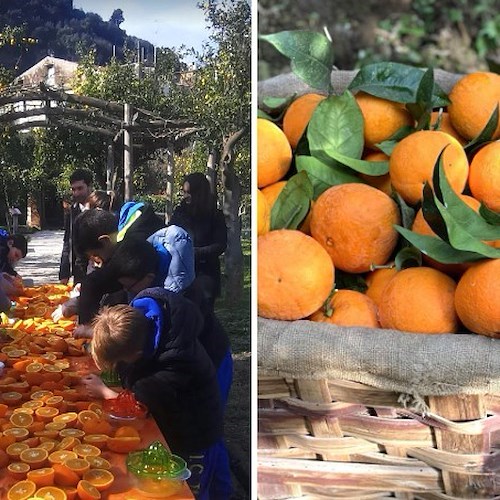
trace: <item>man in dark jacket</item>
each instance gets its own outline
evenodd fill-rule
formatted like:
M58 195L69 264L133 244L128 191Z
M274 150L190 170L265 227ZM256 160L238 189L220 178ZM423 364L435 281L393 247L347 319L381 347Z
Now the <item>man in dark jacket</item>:
M226 496L213 496L210 492L210 483L215 471L223 429L222 408L213 364L198 338L203 326L203 318L197 307L179 294L160 289L147 289L137 295L131 304L104 308L95 319L92 346L92 355L99 369L117 369L123 387L132 391L137 399L148 407L172 451L185 459L192 473L189 483L197 498L227 500ZM84 379L90 395L94 397L114 398L118 395L105 386L97 376L91 375Z
M88 261L85 256L81 255L76 251L74 237L73 238L74 223L77 216L85 210L87 201L92 189L92 173L85 169L77 169L70 175L70 183L72 194L72 203L65 213L63 247L60 264L59 279L62 283L66 284L71 276L73 276L74 283L80 283L86 274Z

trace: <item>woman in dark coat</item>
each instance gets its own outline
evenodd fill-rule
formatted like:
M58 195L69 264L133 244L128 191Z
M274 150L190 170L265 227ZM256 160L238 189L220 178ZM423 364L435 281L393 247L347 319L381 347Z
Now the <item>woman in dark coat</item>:
M225 251L227 244L227 231L223 213L216 205L216 197L212 194L209 182L203 173L195 173L185 176L183 183L183 199L180 205L175 209L169 224L183 227L190 235L194 245L195 257L195 269L196 279L210 305L213 307L215 300L221 293L221 274L219 256Z

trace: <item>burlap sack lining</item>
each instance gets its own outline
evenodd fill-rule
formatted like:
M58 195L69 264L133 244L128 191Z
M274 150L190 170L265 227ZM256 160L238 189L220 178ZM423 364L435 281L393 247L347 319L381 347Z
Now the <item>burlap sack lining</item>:
M292 73L288 73L274 77L258 83L258 100L260 105L265 97L287 97L295 94L300 95L312 92L317 92L319 91L308 86ZM334 94L338 95L344 92L358 71L332 71L331 81ZM462 75L447 72L439 69L434 69L434 79L447 94L456 82Z
M324 379L336 379L354 381L378 388L410 395L415 402L425 396L468 394L500 394L500 340L473 334L449 334L431 335L401 332L393 330L345 327L303 320L290 322L258 318L258 376L264 375L317 380Z

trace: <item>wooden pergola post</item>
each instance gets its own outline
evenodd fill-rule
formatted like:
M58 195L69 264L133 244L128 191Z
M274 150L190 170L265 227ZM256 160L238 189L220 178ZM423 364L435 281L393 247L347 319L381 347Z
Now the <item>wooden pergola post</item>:
M125 127L124 132L124 202L131 201L133 197L133 185L132 181L133 171L133 143L132 134L128 128L132 123L132 106L129 104L124 104L124 123Z

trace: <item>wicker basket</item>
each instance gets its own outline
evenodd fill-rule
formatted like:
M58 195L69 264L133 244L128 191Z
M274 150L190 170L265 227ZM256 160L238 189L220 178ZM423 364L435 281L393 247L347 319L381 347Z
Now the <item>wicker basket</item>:
M460 388L456 373L447 380L445 371L438 369L432 374L433 343L443 342L443 336L429 336L389 331L372 331L370 341L380 338L385 352L383 362L406 365L401 358L413 353L409 374L420 369L426 372L415 376L428 381L417 388L403 376L394 385L398 390L383 388L392 382L375 372L376 360L370 360L370 353L348 338L354 333L328 325L296 321L309 331L308 338L285 331L293 324L259 319L258 348L259 359L258 390L259 403L258 456L258 494L260 499L307 498L353 498L358 499L401 498L405 499L500 498L500 340L488 339L473 335L449 335L450 353L439 367L457 365L457 354L469 341L474 360L458 366L458 377L471 380L470 386ZM408 409L408 392L420 393L420 409ZM351 349L349 362L328 352L330 334L333 353ZM302 352L312 368L298 374ZM484 373L475 378L476 365L484 354ZM398 344L401 336L411 340L405 354ZM357 366L350 374L343 365ZM363 373L362 365L367 364L369 373ZM318 328L322 334L320 343L316 335ZM374 349L374 356L380 358L380 350ZM369 376L372 384L361 383ZM365 337L368 332L353 332ZM433 392L450 393L432 396Z

